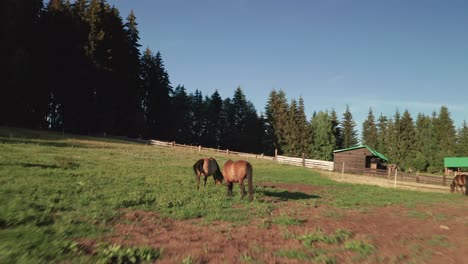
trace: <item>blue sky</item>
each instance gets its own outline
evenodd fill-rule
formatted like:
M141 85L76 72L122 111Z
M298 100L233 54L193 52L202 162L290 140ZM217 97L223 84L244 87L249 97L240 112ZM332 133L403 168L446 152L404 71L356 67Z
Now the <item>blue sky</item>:
M340 119L348 103L359 131L371 106L375 115L393 116L397 109L401 112L408 109L415 120L418 112L430 115L434 111L438 111L442 105L447 106L457 129L468 116L468 1L403 1L299 0L283 1L243 0L200 0L194 1L108 0L119 9L122 17L126 18L132 8L135 12L139 26L142 49L148 47L154 52L161 52L173 86L184 85L190 93L198 89L209 96L217 89L223 98L232 97L234 90L240 86L259 112L263 112L270 91L282 89L290 100L303 96L308 117L315 111L335 109Z

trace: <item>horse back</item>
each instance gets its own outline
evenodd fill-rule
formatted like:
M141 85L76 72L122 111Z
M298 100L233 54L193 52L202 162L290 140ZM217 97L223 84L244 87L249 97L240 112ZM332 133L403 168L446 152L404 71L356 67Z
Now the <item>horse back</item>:
M205 174L204 167L205 159L200 159L193 165L193 169L196 175L199 176L202 174Z
M466 185L466 183L468 175L466 174L459 174L455 176L454 181L458 185L462 186Z
M233 162L232 160L229 160L224 164L223 169L223 175L226 181L233 182L238 182L243 180L251 170L251 165L247 161L241 160Z
M207 175L212 175L216 173L219 169L219 166L217 162L214 158L205 158L203 167L206 174Z

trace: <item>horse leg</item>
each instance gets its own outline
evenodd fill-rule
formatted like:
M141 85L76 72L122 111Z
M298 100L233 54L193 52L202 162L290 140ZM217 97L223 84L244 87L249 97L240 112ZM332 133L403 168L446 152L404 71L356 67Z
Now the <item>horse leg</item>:
M197 190L199 190L200 180L200 175L197 175L196 179L197 177Z
M206 175L205 174L204 181L204 187L206 187L206 184L208 176Z
M242 179L239 183L240 184L241 194L241 199L244 199L245 193L245 187Z
M232 196L233 182L226 182L227 190L228 191L227 195L228 197Z

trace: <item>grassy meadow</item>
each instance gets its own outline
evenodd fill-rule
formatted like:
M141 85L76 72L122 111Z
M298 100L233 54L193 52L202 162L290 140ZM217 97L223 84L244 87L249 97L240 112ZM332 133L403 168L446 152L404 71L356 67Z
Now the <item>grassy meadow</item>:
M207 222L222 220L236 224L264 218L274 209L275 204L264 202L266 196L288 199L299 198L310 206L328 205L341 210L400 204L411 207L421 203L454 202L464 198L460 196L389 189L371 186L339 183L323 177L313 171L304 168L278 165L270 161L250 160L254 169L254 182L298 183L323 187L313 195L285 191L280 189L255 187L254 202L241 201L238 184L234 185L234 198L226 198L226 187L214 186L210 176L206 187L197 191L192 165L201 156L214 156L221 165L227 160L226 156L165 148L113 140L109 140L56 133L0 127L0 263L56 263L67 262L80 263L111 262L124 255L131 262L157 259L161 253L158 249L140 248L122 248L118 245L109 245L103 242L94 254L82 254L76 241L80 239L96 239L112 232L109 223L118 216L121 208L131 208L157 212L166 217L181 219L200 218ZM280 216L274 223L293 221L284 216Z

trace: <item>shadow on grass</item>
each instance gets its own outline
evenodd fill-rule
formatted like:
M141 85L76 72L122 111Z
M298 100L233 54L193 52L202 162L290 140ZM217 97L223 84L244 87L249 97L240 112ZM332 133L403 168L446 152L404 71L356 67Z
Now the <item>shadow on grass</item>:
M52 141L40 139L14 139L0 138L0 143L9 144L27 144L43 146L59 147L63 147L84 148L109 148L111 147L99 146L93 146L88 144L84 144L75 142L71 143L66 142L62 142Z
M318 199L322 197L317 195L312 195L300 192L290 192L286 190L284 191L273 191L265 190L263 191L262 191L265 196L272 197L282 200L294 200L313 199Z
M47 169L55 169L60 167L56 165L41 164L27 163L18 163L18 165L19 165L26 168L34 167L38 168Z

